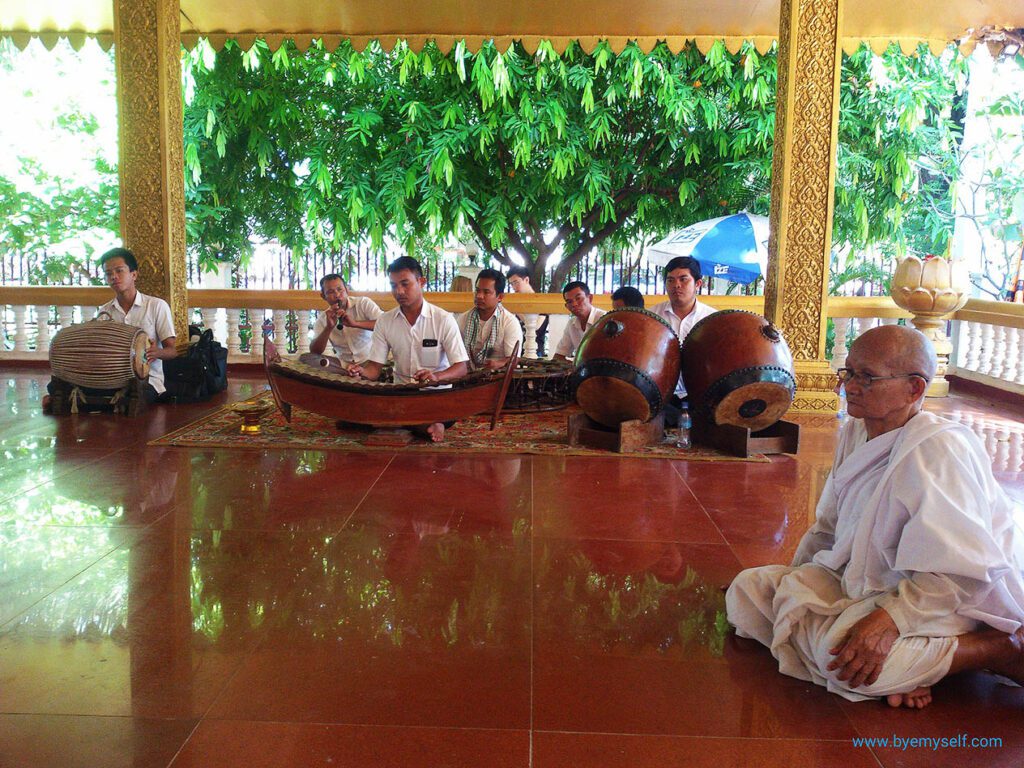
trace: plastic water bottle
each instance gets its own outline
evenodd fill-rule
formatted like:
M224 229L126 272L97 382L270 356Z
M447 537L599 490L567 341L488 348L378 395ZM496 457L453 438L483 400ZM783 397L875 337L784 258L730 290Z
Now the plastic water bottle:
M847 418L847 401L845 389L845 385L841 385L838 393L839 401L837 416L838 420L843 421Z
M687 450L691 448L691 440L690 431L692 424L691 418L687 408L684 404L680 414L676 443L676 448Z

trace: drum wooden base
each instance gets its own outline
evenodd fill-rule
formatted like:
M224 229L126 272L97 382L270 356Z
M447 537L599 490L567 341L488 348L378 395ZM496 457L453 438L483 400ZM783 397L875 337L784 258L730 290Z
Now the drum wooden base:
M648 445L661 442L664 435L664 414L659 414L647 423L636 420L624 421L614 428L604 426L583 413L569 415L567 421L567 431L570 446L581 446L602 449L620 453L636 451Z
M789 421L780 421L762 430L753 432L748 428L727 424L720 425L708 424L695 418L691 431L691 438L695 444L706 445L736 456L747 458L752 452L769 454L786 453L794 454L798 451L800 426Z
M129 416L136 416L142 413L146 406L143 390L145 382L135 379L124 389L113 391L93 390L79 387L77 395L72 395L77 386L53 376L51 380L51 411L53 415L67 415L73 412L104 411L111 411Z

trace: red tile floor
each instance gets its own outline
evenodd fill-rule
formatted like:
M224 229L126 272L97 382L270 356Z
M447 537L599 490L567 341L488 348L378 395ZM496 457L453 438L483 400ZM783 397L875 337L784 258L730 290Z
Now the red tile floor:
M146 441L193 420L215 406L264 389L258 375L235 374L228 393L205 405L156 407L138 419L101 415L55 418L40 414L41 369L6 369L0 375L0 765L5 767L376 766L1017 766L1024 764L1024 689L1005 687L984 674L963 675L937 686L935 703L925 711L893 711L876 702L851 704L803 682L779 676L768 651L726 633L721 589L741 567L788 560L809 521L830 462L837 422L824 417L805 421L800 455L774 457L770 464L572 458L149 448ZM1019 410L954 396L929 406L970 423L986 440L1003 484L1024 499L1024 427ZM1001 738L1002 747L987 749L881 749L855 745L854 738L952 736Z

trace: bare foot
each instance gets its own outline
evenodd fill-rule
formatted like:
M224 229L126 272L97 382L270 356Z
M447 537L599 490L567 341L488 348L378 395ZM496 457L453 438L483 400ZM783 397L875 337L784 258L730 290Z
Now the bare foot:
M907 693L890 695L885 698L890 707L904 707L914 709L922 709L932 702L932 696L930 687L920 687Z
M996 663L989 666L992 671L1010 679L1019 685L1024 686L1024 627L1020 627L1014 634L1006 636L1009 640L1006 655Z
M444 423L432 423L427 429L427 433L433 442L442 442L444 438L445 428Z

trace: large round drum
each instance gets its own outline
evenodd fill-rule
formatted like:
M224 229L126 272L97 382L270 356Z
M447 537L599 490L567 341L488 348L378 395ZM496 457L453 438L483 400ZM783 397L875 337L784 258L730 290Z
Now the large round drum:
M668 323L653 313L637 308L625 308L603 315L582 340L576 355L576 400L591 419L612 428L628 420L648 421L658 414L676 386L680 371L680 350L678 338Z
M793 370L792 354L778 329L763 317L754 313L736 310L724 310L708 316L696 324L682 344L682 373L691 411L695 417L708 423L736 425L756 431L767 428L780 419L792 403L796 388Z
M69 326L58 331L52 339L49 355L50 366L54 377L79 386L98 389L119 389L128 385L134 379L146 379L149 374L149 364L144 355L150 343L145 331L135 326L107 320L96 320Z

